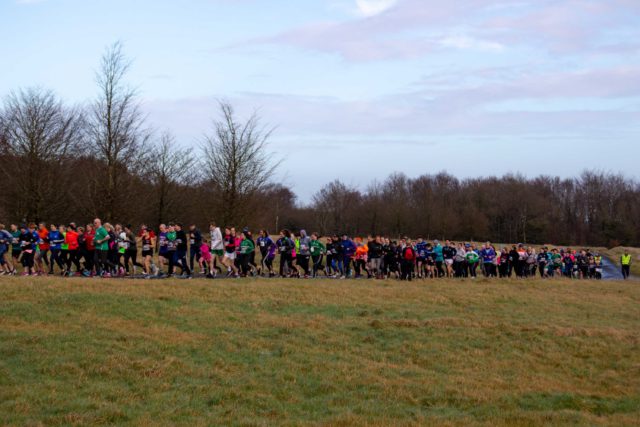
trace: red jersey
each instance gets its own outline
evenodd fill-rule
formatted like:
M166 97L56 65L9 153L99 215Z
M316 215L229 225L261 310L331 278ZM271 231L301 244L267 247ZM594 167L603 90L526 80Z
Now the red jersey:
M94 251L95 249L94 236L95 238L95 232L96 231L93 230L85 232L85 245L87 250L90 251Z
M68 246L68 250L77 250L79 246L78 241L78 234L77 232L70 229L66 232L65 238L65 242Z

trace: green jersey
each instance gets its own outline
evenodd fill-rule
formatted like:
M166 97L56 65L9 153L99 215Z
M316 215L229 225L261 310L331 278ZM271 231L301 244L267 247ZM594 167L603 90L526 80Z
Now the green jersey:
M474 251L469 251L468 253L467 251L466 258L467 262L472 265L477 263L479 260L479 255Z
M326 247L318 240L311 240L310 245L310 252L312 256L318 256L324 254L326 251Z
M11 232L12 238L11 243L13 252L14 251L21 251L20 242L20 237L21 233L19 230L15 230L17 231Z
M101 226L96 230L94 238L94 245L96 250L106 251L109 249L108 240L104 240L108 237L108 233L105 228Z
M243 254L249 254L255 250L255 246L253 242L249 239L243 239L240 245L240 253Z

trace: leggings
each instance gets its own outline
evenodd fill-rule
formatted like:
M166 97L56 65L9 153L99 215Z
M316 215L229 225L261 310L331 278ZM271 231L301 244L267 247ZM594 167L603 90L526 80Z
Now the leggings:
M280 261L279 274L280 276L284 276L292 273L293 271L292 259L290 254L288 253L281 253L280 256Z
M80 271L79 256L78 251L79 250L76 249L72 250L68 250L67 253L67 258L66 263L67 267L67 271L71 271L71 267L72 263L76 268L76 271Z
M298 255L297 257L298 263L303 270L305 275L309 275L309 264L310 256L308 255Z
M29 252L23 251L22 254L22 266L28 269L32 269L34 265L34 253L32 250L29 254Z
M109 259L109 250L102 250L96 249L94 253L94 263L96 267L96 271L98 275L102 274L106 270L108 272L113 269L115 269L115 265Z
M54 267L54 263L58 265L58 266L61 271L64 270L64 264L61 257L61 250L59 249L51 249L51 257L49 269L49 274L53 274Z
M316 256L312 256L312 261L313 265L312 272L313 277L316 277L319 270L322 270L323 266L322 265L323 255L314 255Z
M130 262L129 261L135 266L142 268L144 267L142 264L137 261L137 249L127 249L124 255L124 259L125 269L128 274L129 270L129 266Z

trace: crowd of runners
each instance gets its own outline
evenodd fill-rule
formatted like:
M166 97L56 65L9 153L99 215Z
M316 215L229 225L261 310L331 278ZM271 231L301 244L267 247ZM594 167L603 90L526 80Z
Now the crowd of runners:
M248 228L238 231L232 227L221 229L212 222L207 233L203 233L194 225L184 228L182 224L160 225L157 234L144 224L134 231L130 225L103 223L97 218L87 226L32 224L12 225L7 229L0 223L0 274L84 276L89 277L140 277L151 278L170 277L191 278L194 274L210 278L255 276L298 278L330 277L335 278L396 278L402 280L443 278L475 278L479 276L505 278L561 277L577 279L602 279L603 256L588 249L577 250L542 247L538 249L520 244L509 247L498 247L489 242L478 245L471 243L403 238L396 240L378 236L365 239L344 236L321 237L316 233L282 231L274 238L265 230L260 230L256 237ZM627 251L621 258L624 279L629 277L631 257Z

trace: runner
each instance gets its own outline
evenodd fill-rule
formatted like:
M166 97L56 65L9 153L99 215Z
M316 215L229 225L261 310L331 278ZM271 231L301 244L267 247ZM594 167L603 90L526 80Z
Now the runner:
M5 274L9 275L11 274L15 274L14 266L11 260L11 246L13 237L11 233L6 230L4 224L0 224L0 265L2 269L1 274Z
M377 279L382 279L382 265L383 245L380 236L376 236L374 240L368 243L368 249L369 271L372 276Z
M95 230L94 241L95 252L94 263L97 276L104 277L110 277L110 269L113 268L113 264L108 260L109 246L109 241L111 237L99 218L95 218L93 224Z
M35 261L37 267L40 274L45 274L45 266L48 270L49 266L49 259L48 254L50 249L50 245L48 237L48 231L44 223L40 223L37 231L39 242L37 255Z
M222 234L220 228L216 226L215 222L211 222L209 227L210 233L210 244L212 257L212 261L209 263L210 269L208 278L214 278L217 274L219 269L219 265L223 265L224 245Z
M264 229L259 231L259 236L257 242L258 247L261 254L261 263L258 269L258 275L268 274L270 277L274 274L273 269L273 258L269 259L269 255L275 245L268 232Z
M224 236L223 240L224 244L224 254L222 264L227 267L227 276L239 277L238 270L235 265L236 255L236 239L234 233L233 235L234 230L230 227L226 227Z
M158 271L158 275L164 275L163 269L170 263L170 255L168 249L167 228L165 224L161 224L159 227L158 242L158 262L159 266Z
M31 227L35 230L35 225L29 227L25 225L21 225L20 230L19 244L21 249L21 261L24 269L22 276L37 275L37 274L34 268L34 262L35 250L37 242L36 238L34 236L33 231L29 231Z
M320 272L323 268L322 264L323 256L326 252L326 248L319 239L319 234L315 232L311 235L310 247L310 251L312 263L312 277L316 279L319 270Z
M300 236L298 240L297 251L297 262L299 266L303 269L304 278L309 278L310 272L310 268L309 264L311 255L310 251L310 247L311 239L307 235L306 230L300 230Z
M194 223L189 226L189 265L191 271L195 271L194 266L194 261L200 265L200 258L201 254L200 250L202 243L203 238L200 231ZM201 273L205 273L205 272L201 270Z
M280 257L279 276L282 277L291 277L293 267L292 265L291 254L294 247L294 243L291 239L291 233L287 230L281 230L280 237L276 243Z
M246 277L252 273L252 270L250 265L251 255L255 250L255 246L253 242L247 235L248 234L242 231L241 236L242 239L240 245L240 255L241 276Z

